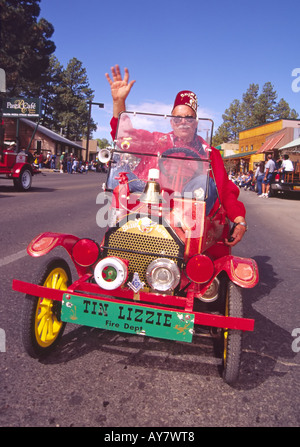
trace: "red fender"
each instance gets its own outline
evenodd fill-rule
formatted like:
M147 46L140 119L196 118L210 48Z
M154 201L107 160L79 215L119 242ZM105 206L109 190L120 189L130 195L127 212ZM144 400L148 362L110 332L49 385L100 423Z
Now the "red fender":
M259 275L257 263L253 259L249 258L244 258L230 255L226 255L218 259L214 262L216 275L222 271L226 271L231 281L241 287L246 288L251 288L258 284L259 279Z
M51 251L58 246L62 246L68 253L72 260L72 249L74 245L80 238L73 235L68 234L54 233L50 232L46 232L40 234L31 241L27 248L27 252L30 256L35 257L39 257L47 254ZM87 268L78 265L74 263L77 270L79 276L83 275L87 272Z
M28 169L31 173L33 176L33 172L32 167L30 164L26 163L16 163L13 167L11 173L13 178L17 178L19 177L21 172L24 167Z

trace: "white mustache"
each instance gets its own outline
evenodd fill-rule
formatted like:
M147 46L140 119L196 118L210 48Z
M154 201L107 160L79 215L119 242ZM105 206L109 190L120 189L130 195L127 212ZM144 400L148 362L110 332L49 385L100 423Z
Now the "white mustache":
M179 125L178 128L181 129L190 129L191 126L189 125L181 124L183 125Z

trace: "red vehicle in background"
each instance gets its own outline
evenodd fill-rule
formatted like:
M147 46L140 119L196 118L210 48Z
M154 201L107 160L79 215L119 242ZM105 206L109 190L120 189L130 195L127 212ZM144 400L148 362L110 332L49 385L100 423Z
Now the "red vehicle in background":
M0 136L0 179L6 179L13 180L14 185L17 190L22 191L26 191L30 190L32 183L32 176L41 172L32 165L28 159L29 155L24 151L18 152L15 145L12 145L5 149L4 140L3 142L4 128L3 123L1 123Z

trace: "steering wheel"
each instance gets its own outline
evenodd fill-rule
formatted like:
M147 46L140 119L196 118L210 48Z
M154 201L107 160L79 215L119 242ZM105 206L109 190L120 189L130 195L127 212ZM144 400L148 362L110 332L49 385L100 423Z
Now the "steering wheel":
M196 174L199 169L198 163L197 159L201 160L200 155L190 149L186 148L179 147L175 148L175 147L167 150L162 154L162 158L159 159L158 164L161 174L167 178L167 183L165 186L169 185L173 191L181 191L185 184ZM192 160L188 158L184 160L177 159L176 157L172 158L165 158L169 155L173 155L174 154L183 154L187 157L191 157L194 159ZM167 172L166 162L169 162L169 169L172 172ZM176 163L176 165L170 166L170 164L172 161ZM196 164L196 168L192 165Z
M168 158L165 156L172 155L178 153L184 154L188 157L196 158L200 160L200 158L199 154L190 149L186 148L175 147L173 148L167 149L167 150L163 152L162 156L159 160L158 165L160 170L163 174L167 176L168 174L165 168L164 163L165 162L164 158Z

